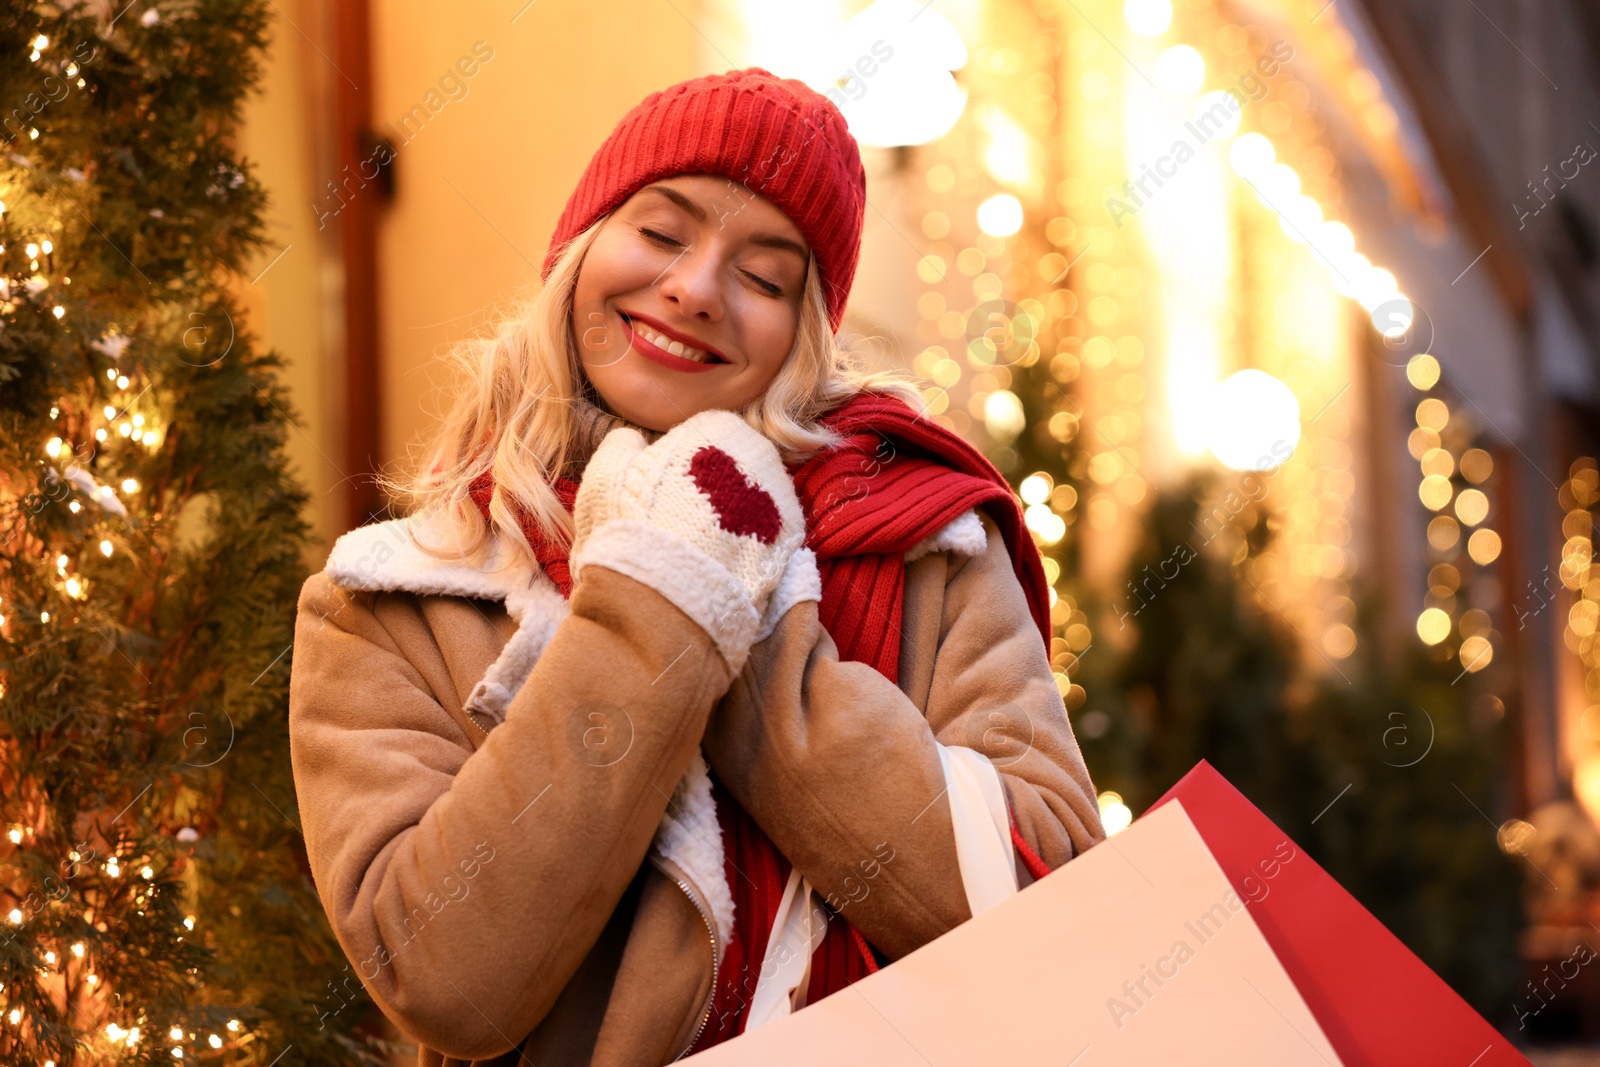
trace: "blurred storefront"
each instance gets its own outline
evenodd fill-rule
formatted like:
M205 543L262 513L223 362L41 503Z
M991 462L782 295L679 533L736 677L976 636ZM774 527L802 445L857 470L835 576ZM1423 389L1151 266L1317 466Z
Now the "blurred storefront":
M1193 559L1218 567L1245 622L1287 638L1263 712L1316 735L1324 698L1354 704L1370 677L1394 678L1395 707L1350 728L1357 741L1299 796L1283 785L1275 818L1317 834L1384 789L1430 791L1440 819L1514 863L1531 888L1521 950L1532 969L1562 958L1600 922L1600 571L1592 566L1600 445L1600 126L1600 17L1581 0L1542 6L1367 0L964 0L620 2L590 5L514 1L498 6L282 4L267 92L252 108L247 148L272 186L283 251L248 288L265 342L286 351L306 426L295 445L326 539L383 510L365 475L402 462L439 407L438 353L535 280L549 233L586 160L623 112L648 92L699 73L758 64L832 93L862 145L869 181L866 237L845 331L864 360L920 373L930 414L978 443L1018 488L1053 583L1057 680L1113 819L1128 819L1164 787L1150 738L1177 731L1182 701L1134 665L1171 653L1153 635L1213 628L1205 611L1177 605ZM1575 985L1560 1026L1600 1037L1600 999ZM1492 776L1481 795L1442 768L1435 741ZM1157 528L1168 504L1190 507L1176 539ZM1169 758L1228 758L1197 741Z

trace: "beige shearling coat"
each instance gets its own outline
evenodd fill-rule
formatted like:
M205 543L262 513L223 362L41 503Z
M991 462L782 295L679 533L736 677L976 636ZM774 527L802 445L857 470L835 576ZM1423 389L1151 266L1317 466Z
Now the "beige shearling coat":
M300 595L291 684L290 741L299 809L315 885L340 943L373 1000L420 1048L419 1064L661 1064L683 1056L705 1025L733 911L706 768L711 768L813 888L891 960L904 957L1029 880L1003 827L1013 817L1022 837L1053 868L1104 838L1093 788L1000 533L988 516L971 510L908 552L898 685L863 663L843 662L817 615L820 586L809 550L799 552L745 656L725 630L727 613L706 610L722 579L700 570L663 582L638 554L675 551L670 545L617 543L589 554L568 602L540 570L497 545L501 570L433 559L411 544L402 519L346 533ZM449 535L437 515L417 526L430 545Z

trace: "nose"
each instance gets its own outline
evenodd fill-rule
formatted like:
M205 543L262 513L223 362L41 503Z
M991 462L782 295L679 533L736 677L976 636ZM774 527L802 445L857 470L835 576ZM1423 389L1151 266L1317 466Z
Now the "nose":
M672 302L683 316L715 322L723 315L723 273L719 256L711 244L699 239L693 244L666 269L658 283L658 288L663 297Z

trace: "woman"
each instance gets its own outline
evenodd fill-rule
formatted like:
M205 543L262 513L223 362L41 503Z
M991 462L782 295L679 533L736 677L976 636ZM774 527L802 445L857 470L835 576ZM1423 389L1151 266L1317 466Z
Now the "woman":
M917 392L901 378L854 371L834 340L857 262L866 184L857 148L835 106L802 84L755 68L687 81L643 100L597 151L559 221L538 294L491 337L467 346L466 389L446 417L422 476L397 487L421 506L410 516L348 532L301 592L291 690L291 753L311 869L337 937L377 1005L420 1046L420 1063L666 1063L793 1011L918 948L1103 838L1093 791L1048 664L1048 601L1041 563L1007 483L969 444L916 414Z

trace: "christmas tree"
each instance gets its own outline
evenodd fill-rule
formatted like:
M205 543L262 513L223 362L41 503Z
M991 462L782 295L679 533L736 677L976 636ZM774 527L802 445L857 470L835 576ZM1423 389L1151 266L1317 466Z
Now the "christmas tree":
M1465 681L1469 676L1448 654L1418 642L1383 657L1374 618L1380 603L1369 595L1355 624L1361 651L1335 666L1299 653L1299 635L1259 599L1223 544L1201 540L1208 503L1228 495L1218 479L1199 478L1156 496L1130 565L1125 621L1133 631L1126 652L1087 662L1080 679L1087 688L1085 754L1100 787L1118 789L1133 811L1142 811L1202 758L1208 760L1447 982L1493 1022L1505 1022L1517 979L1515 939L1521 924L1517 869L1496 845L1497 786L1505 781L1505 731L1497 700ZM1247 553L1258 553L1271 538L1264 515L1246 510L1234 520Z
M254 0L199 0L157 5L6 4L0 17L0 101L6 109L0 163L0 833L0 1063L279 1063L379 1063L386 1048L358 1031L368 1004L327 927L303 858L287 744L287 698L295 600L304 575L306 493L288 475L283 441L297 419L277 377L278 355L258 351L230 292L262 248L263 190L231 145L242 101L256 83L268 28L267 6Z

